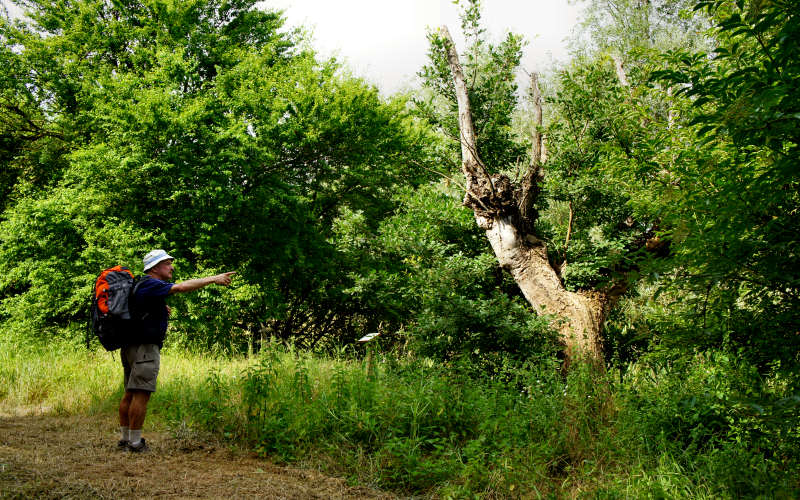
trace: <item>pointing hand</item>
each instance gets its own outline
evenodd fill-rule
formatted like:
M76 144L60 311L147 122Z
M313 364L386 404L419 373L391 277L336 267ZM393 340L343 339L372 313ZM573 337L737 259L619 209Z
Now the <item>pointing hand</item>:
M236 272L229 272L221 274L215 276L214 282L219 285L228 286L231 284L232 276L236 274Z

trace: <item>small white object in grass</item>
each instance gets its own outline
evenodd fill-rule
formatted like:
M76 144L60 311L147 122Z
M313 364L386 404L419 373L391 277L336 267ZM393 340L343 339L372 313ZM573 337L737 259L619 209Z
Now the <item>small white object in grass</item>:
M367 342L373 339L378 336L381 332L374 332L366 335L358 340L358 342Z

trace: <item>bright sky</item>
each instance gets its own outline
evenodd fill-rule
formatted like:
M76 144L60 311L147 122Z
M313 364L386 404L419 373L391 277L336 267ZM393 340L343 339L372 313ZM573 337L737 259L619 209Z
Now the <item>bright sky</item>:
M463 48L464 42L459 36L460 26L457 6L450 0L264 0L260 5L269 8L285 10L288 26L304 26L313 33L313 45L322 57L336 56L345 61L355 74L377 85L385 95L414 85L415 75L426 62L427 45L426 30L444 24L448 26L459 49ZM567 0L483 0L482 19L493 41L499 41L508 30L523 35L529 43L525 48L522 66L527 71L542 70L550 66L552 60L563 60L567 58L566 40L577 23L581 7L569 4ZM12 17L20 11L5 0L0 0L10 10Z
M322 56L334 55L346 61L355 74L375 83L386 95L414 85L415 75L426 61L427 46L426 29L446 24L460 49L464 41L457 35L460 30L459 9L451 0L264 0L261 5L284 10L289 26L303 25L313 32L314 46ZM524 52L522 67L528 71L545 69L552 60L565 60L567 56L566 40L577 23L581 7L568 4L567 0L483 0L482 19L492 40L499 41L508 30L524 36L529 43Z

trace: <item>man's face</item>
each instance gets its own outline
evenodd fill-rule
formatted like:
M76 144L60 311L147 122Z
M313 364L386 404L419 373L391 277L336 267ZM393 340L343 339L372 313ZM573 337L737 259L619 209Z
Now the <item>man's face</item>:
M164 281L168 281L172 279L173 271L174 270L173 263L172 259L167 259L156 264L149 272L155 277Z

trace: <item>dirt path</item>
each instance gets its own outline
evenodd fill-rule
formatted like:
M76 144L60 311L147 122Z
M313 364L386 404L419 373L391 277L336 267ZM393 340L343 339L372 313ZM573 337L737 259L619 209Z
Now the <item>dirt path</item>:
M318 472L276 466L265 460L232 451L225 446L174 438L165 433L145 432L151 451L140 455L116 451L116 435L112 416L28 416L0 417L0 498L187 498L346 499L389 499L391 495L361 487L350 487L344 480L328 477Z

